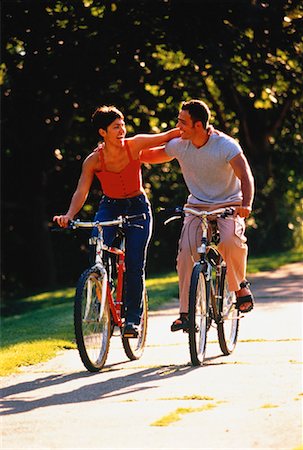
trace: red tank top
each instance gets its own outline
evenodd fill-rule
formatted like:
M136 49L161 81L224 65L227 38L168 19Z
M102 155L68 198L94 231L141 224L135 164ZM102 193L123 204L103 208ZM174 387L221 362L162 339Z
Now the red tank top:
M140 191L143 192L142 180L141 165L140 159L136 160L133 159L129 148L128 142L125 139L125 147L129 158L129 162L123 170L117 173L106 170L104 159L103 148L101 147L95 150L99 155L99 159L101 163L101 171L95 172L96 175L100 182L103 193L110 198L129 198L140 194Z

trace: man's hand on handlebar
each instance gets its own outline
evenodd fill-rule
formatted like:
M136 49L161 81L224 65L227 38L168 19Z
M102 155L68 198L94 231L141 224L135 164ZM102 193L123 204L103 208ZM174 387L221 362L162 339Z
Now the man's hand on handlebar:
M248 218L251 213L252 209L251 207L247 206L239 206L235 207L235 215L238 215L243 218Z

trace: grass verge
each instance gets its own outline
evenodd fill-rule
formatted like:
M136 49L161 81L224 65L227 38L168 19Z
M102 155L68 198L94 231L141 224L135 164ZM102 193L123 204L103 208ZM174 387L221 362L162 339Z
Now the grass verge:
M0 376L6 376L18 371L21 367L35 364L46 361L55 356L57 352L63 349L77 348L74 342L73 315L73 306L74 288L69 288L50 292L46 292L15 301L14 306L14 313L7 317L3 317L1 322L1 347L0 351L1 361ZM169 273L164 275L152 277L146 282L149 295L149 306L151 310L157 308L168 299L177 296L178 290L176 273Z
M48 360L56 354L61 349L75 348L73 325L73 304L74 288L68 288L51 292L47 292L15 301L13 310L8 317L3 317L1 321L1 347L0 352L2 363L0 370L0 376L5 376L15 372L22 366L34 364ZM149 277L146 283L149 294L149 306L151 310L156 309L162 304L170 299L178 296L178 275L174 272ZM264 270L274 269L285 263L300 261L301 254L293 252L287 252L259 258L249 258L248 272L252 273Z
M248 274L277 269L283 265L298 262L302 262L302 252L291 250L289 251L274 253L274 254L255 257L249 256L247 270Z
M57 299L57 303L47 307L42 303L41 308L25 313L16 315L2 319L1 327L2 331L0 353L2 362L0 372L0 376L5 376L18 371L19 367L35 364L46 361L56 355L59 350L66 349L75 348L73 341L74 334L73 330L72 311L72 304L68 290L65 298L63 289ZM54 298L58 292L53 293L46 293L26 299L29 302L41 302L50 300L53 304Z

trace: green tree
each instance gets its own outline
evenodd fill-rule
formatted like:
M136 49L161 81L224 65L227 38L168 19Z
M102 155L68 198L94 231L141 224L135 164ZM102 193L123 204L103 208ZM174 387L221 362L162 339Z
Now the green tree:
M202 2L207 15L197 14L195 8L185 8L185 1L171 2L170 19L163 43L158 45L157 59L168 75L167 82L160 83L163 91L167 93L169 84L182 91L182 98L195 97L205 97L214 112L214 123L222 130L239 139L253 168L257 186L254 219L250 222L259 229L254 244L254 249L264 250L265 245L270 250L277 248L277 244L288 248L302 236L302 214L294 199L302 198L303 154L302 147L302 53L303 49L301 27L303 10L301 2L280 0L275 2L247 1L237 1L215 2ZM170 61L170 54L174 54L174 68ZM176 31L182 29L182 40ZM197 1L189 4L197 7Z
M253 250L263 249L265 242L273 249L282 243L285 248L299 243L302 230L302 135L302 39L299 26L302 16L301 2L294 0L278 0L268 3L258 0L199 1L195 0L107 0L45 0L41 2L30 0L3 0L2 5L2 62L0 68L0 80L2 87L3 165L3 274L6 290L13 292L18 288L40 289L55 283L71 280L86 261L86 251L82 237L70 239L50 235L47 226L54 212L65 211L79 174L82 160L97 143L90 126L90 115L98 104L114 103L125 112L129 133L164 129L175 124L180 101L190 98L205 98L214 112L214 125L239 139L252 165L257 182L257 194L252 225L259 228L257 234L252 227ZM145 177L154 208L183 202L187 194L177 163L146 168ZM166 257L167 249L176 244L176 238L157 223L154 242L150 252L150 263L159 268L172 263L173 257ZM83 217L91 216L97 206L100 194L98 185L94 184L89 200L81 213Z

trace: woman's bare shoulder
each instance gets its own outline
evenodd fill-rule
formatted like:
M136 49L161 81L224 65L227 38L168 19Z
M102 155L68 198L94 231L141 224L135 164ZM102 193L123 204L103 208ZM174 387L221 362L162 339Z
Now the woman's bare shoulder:
M97 170L99 167L100 158L99 156L99 152L98 148L96 148L86 157L83 163L83 167L87 168L89 170Z

